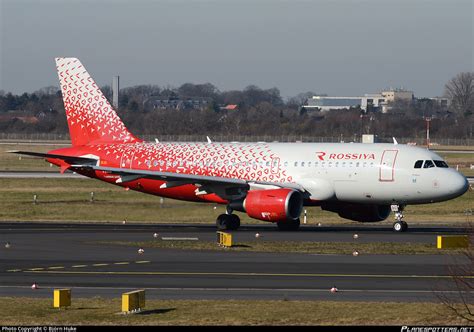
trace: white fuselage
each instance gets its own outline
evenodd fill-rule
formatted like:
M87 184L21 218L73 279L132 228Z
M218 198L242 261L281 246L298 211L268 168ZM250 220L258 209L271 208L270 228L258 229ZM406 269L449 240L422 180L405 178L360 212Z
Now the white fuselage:
M394 203L407 204L415 204L428 203L447 200L463 194L468 189L468 183L465 177L454 169L443 167L438 167L433 163L433 167L425 168L423 164L420 168L415 168L415 163L420 160L443 161L441 157L433 152L423 148L397 144L379 144L339 143L303 144L288 143L284 144L269 144L270 148L281 158L280 163L292 177L294 181L311 193L311 200L322 201L334 199L348 202L386 204Z
M309 193L309 203L316 203L330 200L370 204L420 204L448 200L461 195L468 189L468 182L463 175L448 167L441 157L428 149L399 144L324 143L136 143L131 145L105 146L101 152L113 151L120 160L120 167L124 168L237 179L249 182L251 189L265 189L274 184L281 184L285 187L294 186Z

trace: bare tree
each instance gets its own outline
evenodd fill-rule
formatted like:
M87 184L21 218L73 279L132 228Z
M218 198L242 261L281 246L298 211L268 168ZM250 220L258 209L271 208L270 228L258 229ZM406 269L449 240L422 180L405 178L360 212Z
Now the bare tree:
M448 82L445 86L445 94L451 101L451 107L458 115L465 116L473 114L474 108L474 72L462 72L457 75Z

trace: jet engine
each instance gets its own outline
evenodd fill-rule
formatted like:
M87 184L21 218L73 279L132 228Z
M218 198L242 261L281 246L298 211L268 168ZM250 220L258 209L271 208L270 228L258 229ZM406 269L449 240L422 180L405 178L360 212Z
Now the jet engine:
M336 203L326 203L321 205L321 209L325 210L338 213L339 216L343 218L360 222L377 222L385 220L390 214L391 210L390 205L361 204L343 203L338 202Z
M248 191L246 198L240 202L234 202L230 204L230 207L239 211L246 212L250 217L264 221L275 222L297 220L301 213L303 205L303 197L301 193L294 190L282 188L283 189L255 190Z

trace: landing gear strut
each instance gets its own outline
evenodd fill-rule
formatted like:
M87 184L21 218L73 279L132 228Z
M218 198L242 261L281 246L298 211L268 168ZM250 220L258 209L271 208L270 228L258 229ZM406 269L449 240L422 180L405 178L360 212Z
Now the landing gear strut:
M407 231L408 227L408 224L404 221L402 220L404 216L403 213L404 206L399 205L394 203L391 207L392 210L395 214L395 222L393 225L393 229L397 232L403 232Z
M237 230L240 226L240 219L236 214L232 214L232 209L228 207L227 206L226 213L222 214L217 217L216 221L216 225L218 230Z

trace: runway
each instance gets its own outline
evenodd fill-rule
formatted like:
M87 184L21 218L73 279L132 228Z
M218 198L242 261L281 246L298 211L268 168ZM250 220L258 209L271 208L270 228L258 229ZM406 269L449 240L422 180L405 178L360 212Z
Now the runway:
M0 296L52 297L52 288L70 287L75 297L103 296L116 298L126 291L143 288L147 290L147 298L170 299L265 299L372 301L438 301L433 291L454 292L448 270L449 265L463 263L462 258L445 255L347 255L293 254L237 252L224 249L217 251L188 251L168 249L146 249L145 254L138 254L137 248L94 244L93 241L141 241L152 240L154 231L162 237L196 237L201 241L215 241L215 228L206 226L186 225L177 226L171 225L73 225L1 223L0 228ZM278 232L273 227L245 227L233 233L236 241L255 241L256 228L265 240L312 241L353 241L353 230L334 227L330 229L305 228L300 232ZM426 228L403 234L393 233L390 228L365 229L358 233L360 241L391 241L401 244L413 242L435 243L436 235L444 228ZM446 233L458 233L463 231L455 228L446 228ZM332 293L328 290L335 285L339 289L339 293ZM31 285L35 282L41 287L37 290L32 290ZM7 249L4 245L7 241L11 246Z

